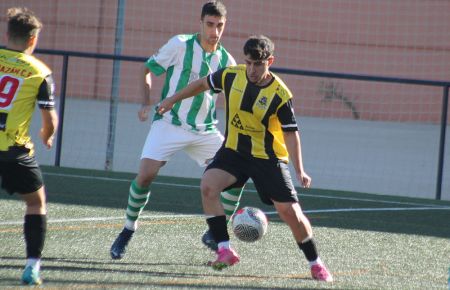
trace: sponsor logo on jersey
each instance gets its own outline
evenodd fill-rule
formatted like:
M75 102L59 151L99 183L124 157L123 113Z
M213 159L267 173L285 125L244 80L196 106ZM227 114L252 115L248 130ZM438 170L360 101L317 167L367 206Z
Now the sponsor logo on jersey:
M258 100L256 104L259 108L264 109L266 109L267 105L267 98L268 97L264 96L262 97Z

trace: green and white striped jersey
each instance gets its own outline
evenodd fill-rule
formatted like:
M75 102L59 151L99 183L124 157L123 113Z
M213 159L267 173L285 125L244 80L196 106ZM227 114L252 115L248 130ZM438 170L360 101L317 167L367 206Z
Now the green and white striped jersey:
M182 34L173 37L152 56L147 60L146 65L151 72L157 76L166 73L165 81L161 95L161 100L171 96L176 92L182 89L192 82L222 68L232 65L236 65L234 58L219 44L217 50L211 53L205 52L201 46L197 37L198 34ZM153 120L163 119L163 120L200 134L211 133L217 131L216 104L217 95L211 90L200 94L192 98L189 98L175 104L171 112L163 115L155 114Z

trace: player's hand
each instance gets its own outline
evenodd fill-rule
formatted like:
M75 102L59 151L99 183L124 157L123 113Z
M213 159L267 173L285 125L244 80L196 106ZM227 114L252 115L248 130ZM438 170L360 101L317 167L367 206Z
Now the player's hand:
M49 135L45 133L43 129L41 129L39 133L40 138L41 138L44 145L47 149L51 149L51 148L53 145L54 135L50 136L47 136Z
M158 114L162 115L168 111L170 111L173 107L174 104L171 97L170 97L163 100L157 105L156 110Z
M142 105L139 111L138 112L138 116L139 120L143 122L147 120L149 116L149 114L151 110L151 105Z
M310 176L304 172L297 174L297 177L301 184L304 188L310 188L312 180Z

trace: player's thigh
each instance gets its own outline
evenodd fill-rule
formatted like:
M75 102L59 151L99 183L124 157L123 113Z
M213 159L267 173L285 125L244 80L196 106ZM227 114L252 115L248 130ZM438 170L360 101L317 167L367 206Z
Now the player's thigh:
M222 145L224 138L219 132L208 134L193 134L192 138L192 142L185 148L185 152L189 155L188 156L199 164L199 166L206 166L209 162L215 155Z
M35 191L28 193L24 194L20 194L20 196L27 204L32 205L41 205L45 204L46 200L45 188L46 187L42 186L40 188Z
M216 168L212 168L207 170L206 170L202 177L201 184L201 189L202 193L218 193L222 192L226 188L227 188L236 183L237 179L234 175L222 169Z
M30 193L20 195L22 199L26 204L27 208L26 209L26 214L40 214L38 215L46 214L46 196L44 186L41 186L38 190Z
M169 161L172 155L179 151L183 150L190 142L190 135L191 133L181 127L170 124L162 120L153 122L143 147L141 158L146 158L161 161Z
M282 202L298 202L297 193L293 184L288 165L283 162L271 160L265 160L259 159L254 164L251 176L257 191L262 201L267 204L273 204L273 201Z
M208 182L205 184L212 184L217 185L214 180L216 169L227 173L227 176L222 178L218 187L219 187L221 191L226 190L233 188L241 188L247 181L249 177L246 172L247 167L246 166L247 163L239 154L232 150L222 147L217 153L210 164L208 165L202 178L202 182Z

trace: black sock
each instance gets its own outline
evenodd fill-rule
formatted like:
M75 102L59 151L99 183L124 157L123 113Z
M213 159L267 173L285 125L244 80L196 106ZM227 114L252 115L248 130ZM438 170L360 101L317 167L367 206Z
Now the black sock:
M40 258L41 256L44 244L47 226L46 215L25 215L24 229L24 233L26 248L26 252L27 258Z
M218 243L229 240L229 237L227 229L227 225L226 216L225 215L221 216L217 216L205 219L213 236L216 243Z
M303 252L307 260L310 262L317 260L318 256L318 252L314 241L312 239L309 240L303 243L297 243L299 247Z

